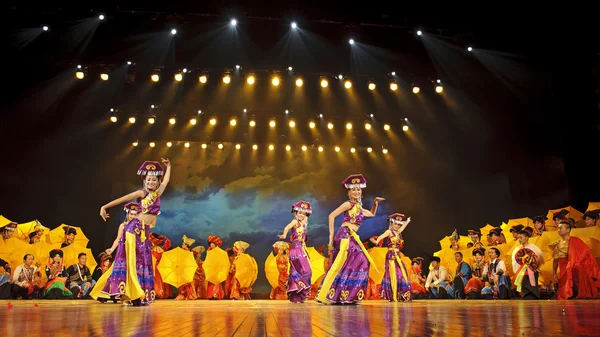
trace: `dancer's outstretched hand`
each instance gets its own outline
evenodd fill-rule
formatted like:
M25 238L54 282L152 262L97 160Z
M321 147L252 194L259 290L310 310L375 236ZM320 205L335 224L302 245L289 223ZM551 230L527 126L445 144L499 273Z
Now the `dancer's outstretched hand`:
M384 201L386 199L381 197L377 197L374 199L374 203L376 203L376 204L380 202L380 201Z
M163 164L167 167L170 167L171 165L170 161L167 157L167 159L161 157L161 160Z
M101 207L100 211L100 215L105 222L106 222L106 219L110 217L108 213L107 213L105 208L103 207Z

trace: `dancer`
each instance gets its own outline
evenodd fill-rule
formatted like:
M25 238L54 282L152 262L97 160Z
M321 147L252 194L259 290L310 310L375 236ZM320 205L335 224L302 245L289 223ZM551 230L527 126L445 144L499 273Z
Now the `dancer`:
M212 300L219 300L224 298L225 294L222 283L216 284L210 283L212 282L207 282L207 289L206 298ZM209 245L208 249L209 251L217 247L221 247L223 243L222 239L215 235L210 235L208 238L208 245Z
M411 283L410 287L411 289L411 299L422 299L427 298L428 294L424 286L426 279L422 274L422 264L424 260L422 257L417 257L412 259L411 266L413 271L410 275L410 279Z
M125 226L136 217L139 210L139 204L134 202L130 202L124 205L124 210L126 214L126 218L119 226L116 238L115 239L111 248L105 250L106 255L112 255L119 243L124 231Z
M388 246L388 252L386 256L385 271L381 286L381 297L391 302L396 302L400 300L411 301L411 290L409 277L403 262L401 260L399 253L403 246L404 241L401 234L408 224L410 223L411 219L400 213L395 213L388 216L389 228L373 242L376 244L384 240L384 245Z
M277 287L273 287L270 294L269 298L272 300L288 300L287 291L287 286L289 275L289 270L290 266L289 261L289 251L290 245L286 242L282 241L278 241L272 245L276 254L276 264L278 272L278 278Z
M157 217L160 213L160 198L169 183L171 170L171 165L169 159L162 159L162 163L166 166L166 172L158 162L150 161L145 161L138 171L138 175L142 177L144 184L144 188L112 201L100 208L100 215L105 222L108 217L107 209L133 199L137 199L141 209L140 213L123 228L123 234L120 239L115 254L115 260L110 271L106 273L99 279L98 283L90 295L94 298L103 297L108 299L112 295L121 295L121 299L125 305L147 305L154 301L155 294L154 289L154 280L151 250L151 242L147 238L151 228L155 227Z
M313 211L309 202L299 201L292 205L291 213L295 213L294 218L285 228L283 234L278 236L281 239L286 239L288 232L292 231L290 238L291 242L291 247L289 255L290 270L287 288L287 295L291 302L296 303L301 303L305 301L310 294L312 271L308 254L305 243L308 222L308 218Z
M174 300L194 300L199 299L192 279L192 282L187 283L183 285L178 288L178 294ZM186 251L191 251L192 246L196 240L183 235L181 248Z
M366 217L374 217L379 203L385 198L375 198L371 210L362 209L362 189L366 187L366 178L361 174L355 174L346 178L343 183L348 192L349 201L345 202L329 215L329 249L331 253L331 265L315 300L323 304L334 303L356 304L364 298L368 284L369 266L373 262L356 232ZM334 239L334 219L343 213L344 215L342 226L337 232Z

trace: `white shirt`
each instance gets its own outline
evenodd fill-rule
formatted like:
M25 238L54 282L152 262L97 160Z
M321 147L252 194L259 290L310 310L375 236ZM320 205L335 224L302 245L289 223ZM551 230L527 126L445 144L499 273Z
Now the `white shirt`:
M439 284L441 282L447 282L448 280L448 276L446 268L445 268L441 266L440 265L438 269L433 269L429 272L425 286L426 288L431 287L429 286L433 284L435 286Z
M26 265L22 264L17 267L13 273L13 276L12 283L16 284L20 284L19 279L19 277L25 266ZM27 280L30 282L33 282L33 276L38 270L38 268L37 267L32 265L33 269L33 274L31 275L31 279Z
M487 264L484 266L483 275L488 275L489 271L489 266L493 263L497 263L495 270L489 275L490 279L493 278L501 269L506 275L506 267L504 261L496 259L492 261L491 260L490 264Z
M516 246L513 251L512 256L512 260L513 272L516 274L520 266L516 261L516 254L520 249L525 248L529 249L535 253L538 259L540 268L544 261L543 252L536 246L530 243L525 244L524 246L520 245Z

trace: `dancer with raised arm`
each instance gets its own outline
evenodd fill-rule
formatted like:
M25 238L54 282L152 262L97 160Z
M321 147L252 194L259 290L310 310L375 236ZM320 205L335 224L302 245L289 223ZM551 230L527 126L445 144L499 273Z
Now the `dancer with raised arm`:
M381 297L391 302L396 302L402 300L407 301L411 301L411 291L409 275L404 264L401 260L399 253L403 247L404 241L401 234L402 232L410 222L411 218L407 219L405 215L400 213L394 213L388 217L389 223L389 228L381 235L377 239L372 240L376 245L383 240L384 245L388 247L388 251L386 256L385 271L381 286Z
M160 198L169 183L171 170L171 165L169 159L162 159L162 163L166 166L166 170L156 161L145 161L138 171L138 175L143 179L144 188L112 201L100 208L100 215L105 222L109 215L107 209L137 198L141 212L124 227L122 236L118 244L114 255L115 259L111 269L101 277L90 295L95 299L99 297L106 298L120 295L124 305L147 305L155 300L151 242L147 239L151 228L155 227L157 218L160 213Z
M361 174L355 174L346 178L343 182L350 200L346 201L329 215L329 249L331 253L331 264L315 300L325 304L356 304L364 298L368 286L369 268L373 262L356 232L366 217L374 217L376 213L379 202L386 199L375 197L371 210L363 209L362 204L362 189L366 187L366 178ZM344 213L342 226L334 236L334 219Z
M302 303L307 299L310 293L312 270L305 243L308 222L308 218L312 212L310 203L303 201L298 201L292 205L291 212L295 214L294 218L285 228L283 234L278 236L281 239L286 239L288 232L291 231L291 247L289 255L290 270L287 286L287 294L290 301L296 303Z

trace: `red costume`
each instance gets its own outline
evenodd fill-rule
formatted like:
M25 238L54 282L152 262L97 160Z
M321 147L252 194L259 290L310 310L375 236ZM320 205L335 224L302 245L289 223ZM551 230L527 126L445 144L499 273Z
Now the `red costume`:
M152 255L156 261L154 268L154 289L156 294L156 298L163 299L169 298L173 296L172 286L163 282L161 275L157 267L161 260L163 252L170 250L172 248L170 240L165 236L154 233L150 233L149 238L152 244Z
M578 291L574 299L595 298L599 297L598 289L600 286L600 270L593 256L589 247L580 239L576 237L570 237L568 241L568 253L566 257L562 256L557 257L558 261L558 281L557 299L562 300L570 299L574 296L573 291L573 286L577 286ZM551 245L554 248L555 254L560 250L560 241Z

